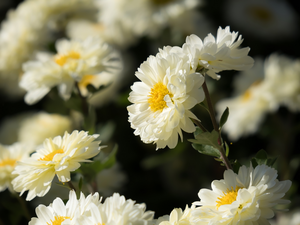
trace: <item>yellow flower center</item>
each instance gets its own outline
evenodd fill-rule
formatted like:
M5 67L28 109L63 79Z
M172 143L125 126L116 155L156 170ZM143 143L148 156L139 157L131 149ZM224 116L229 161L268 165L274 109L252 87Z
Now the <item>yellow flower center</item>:
M174 0L152 0L150 1L156 5L165 5L173 1Z
M217 210L220 206L230 204L235 201L236 201L236 196L237 198L238 190L241 188L237 186L235 189L235 191L232 186L230 191L228 188L225 194L223 191L223 196L219 197L218 196L218 201L216 201L217 205L216 203Z
M0 167L9 166L14 167L16 163L17 160L13 159L7 159L0 162Z
M173 96L169 91L165 85L161 83L156 83L152 89L151 87L151 91L149 96L148 94L149 100L148 98L148 102L152 111L155 112L159 110L163 110L167 105L163 98L167 95L168 95L172 98Z
M259 20L265 22L269 22L272 18L273 17L270 11L262 7L258 6L254 6L250 8L249 11L250 14Z
M61 223L67 219L72 219L69 217L59 216L55 216L54 220L51 220L51 224L49 223L46 224L48 225L61 225Z
M65 152L61 149L56 149L58 150L55 150L49 154L44 157L39 159L41 161L52 161L54 156L57 154L63 153Z
M78 84L79 87L82 88L86 88L89 84L93 83L92 82L95 78L95 76L93 75L84 75Z
M72 51L67 54L59 55L59 54L55 56L55 61L58 65L63 66L67 61L71 59L71 60L78 59L80 58L80 54L76 52Z
M252 96L251 89L252 88L259 85L259 84L263 81L259 80L257 81L256 81L252 84L251 85L243 94L242 97L242 101L245 102L251 99Z

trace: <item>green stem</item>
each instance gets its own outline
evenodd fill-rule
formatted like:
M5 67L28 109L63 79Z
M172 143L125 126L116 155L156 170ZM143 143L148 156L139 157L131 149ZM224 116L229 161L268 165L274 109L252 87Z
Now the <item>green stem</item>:
M216 120L215 113L210 96L205 80L202 86L205 96L207 104L209 110L209 114L215 131L217 131L219 135L218 139L218 143L219 147L218 149L220 152L222 160L227 169L232 169L232 167L227 157L223 146L224 146L221 136L220 132L219 127Z
M206 128L201 124L201 122L195 119L192 119L191 117L191 119L193 122L194 123L204 132L208 132Z

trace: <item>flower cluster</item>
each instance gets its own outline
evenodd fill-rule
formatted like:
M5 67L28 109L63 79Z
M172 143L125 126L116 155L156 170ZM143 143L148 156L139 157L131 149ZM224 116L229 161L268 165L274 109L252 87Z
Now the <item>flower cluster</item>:
M43 224L59 224L63 223L77 224L81 224L85 225L90 224L124 225L129 224L137 225L140 224L148 224L153 219L154 213L151 211L146 211L146 204L135 204L135 201L128 199L126 200L124 196L120 196L117 192L107 199L102 204L98 193L90 194L86 198L82 192L80 195L80 199L77 199L75 191L70 191L69 199L65 205L60 198L56 198L50 206L39 205L36 209L37 217L31 219L28 225Z
M129 115L129 122L131 122L131 127L135 129L135 135L140 135L143 142L148 143L157 143L157 149L166 147L173 148L177 145L178 139L178 133L182 140L182 130L186 132L191 133L195 131L195 126L189 118L199 120L190 110L197 104L204 100L204 94L201 88L204 81L204 77L205 73L216 79L221 78L214 73L224 70L242 70L250 68L253 64L253 59L248 54L250 48L238 48L242 42L241 35L236 42L237 33L231 33L229 27L224 28L226 29L219 28L216 39L210 33L202 42L200 38L194 35L189 36L182 48L169 46L159 50L156 56L150 56L146 62L142 63L135 75L142 81L136 83L131 87L132 91L128 100L134 104L128 107Z

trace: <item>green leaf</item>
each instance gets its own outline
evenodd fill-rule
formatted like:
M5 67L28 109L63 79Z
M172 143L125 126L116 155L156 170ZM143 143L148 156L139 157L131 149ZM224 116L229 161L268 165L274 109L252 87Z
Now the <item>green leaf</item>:
M228 118L229 114L229 109L227 106L221 117L220 122L220 130L226 122Z
M266 151L264 150L260 150L255 156L255 157L251 159L252 165L254 167L256 167L258 165L262 165L264 164L271 167L273 166L277 159L277 157L272 157L272 158L268 156Z
M225 141L225 145L226 157L228 157L229 153L229 147L227 143Z
M195 149L200 153L211 156L219 158L221 157L219 150L213 147L214 146L199 144L193 143L192 145L194 149Z
M80 192L82 189L83 182L83 178L81 177L80 177L78 185L78 191Z
M217 149L221 146L218 143L219 134L218 132L214 130L211 132L204 132L199 128L197 128L194 134L195 138L196 139L191 139L187 140L195 144L208 145L212 146Z

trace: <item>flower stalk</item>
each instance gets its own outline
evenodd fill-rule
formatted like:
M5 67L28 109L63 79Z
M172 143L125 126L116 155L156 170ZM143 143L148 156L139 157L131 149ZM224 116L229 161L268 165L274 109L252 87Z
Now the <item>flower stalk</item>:
M202 86L205 96L209 112L210 117L214 128L219 134L218 141L218 146L219 146L218 150L220 151L221 157L222 160L227 169L232 169L232 167L227 157L223 146L224 146L221 136L220 130L217 124L215 113L210 96L206 83L206 81L205 80Z

